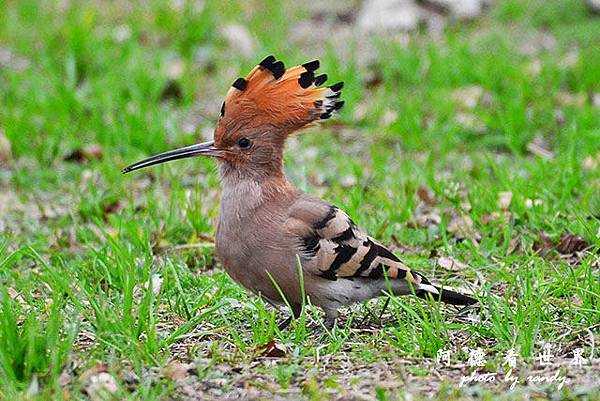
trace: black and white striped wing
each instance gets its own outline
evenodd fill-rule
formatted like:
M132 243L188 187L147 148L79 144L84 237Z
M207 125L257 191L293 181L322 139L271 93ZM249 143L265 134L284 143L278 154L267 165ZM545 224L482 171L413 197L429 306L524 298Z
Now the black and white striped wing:
M390 251L377 241L363 233L354 223L347 214L338 208L312 199L298 201L291 211L290 216L286 224L288 231L296 235L298 239L298 253L301 258L304 270L331 280L335 280L339 278L364 277L376 279L384 277L384 271L389 279L405 279L422 288L430 286L426 278L406 266ZM431 286L434 293L438 292Z

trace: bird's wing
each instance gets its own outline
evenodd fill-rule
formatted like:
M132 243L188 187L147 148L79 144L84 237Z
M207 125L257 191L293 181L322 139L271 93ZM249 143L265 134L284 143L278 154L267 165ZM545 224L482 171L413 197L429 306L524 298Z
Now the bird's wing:
M296 247L305 271L332 280L340 278L361 277L377 279L382 279L385 273L389 279L403 279L409 281L416 287L436 294L437 290L424 276L412 270L400 261L395 255L379 242L362 232L344 211L321 200L306 196L299 198L290 209L289 216L286 222L286 230L297 239Z

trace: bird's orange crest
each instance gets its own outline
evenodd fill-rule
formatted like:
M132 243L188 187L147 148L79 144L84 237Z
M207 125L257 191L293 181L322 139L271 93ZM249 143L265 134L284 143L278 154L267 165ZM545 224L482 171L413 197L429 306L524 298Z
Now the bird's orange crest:
M343 83L340 82L328 87L321 87L327 79L327 74L316 75L315 71L319 68L319 61L315 60L286 70L282 61L278 61L272 56L268 56L251 71L246 78L238 78L233 84L227 95L222 107L215 133L215 140L217 144L229 142L228 138L233 132L264 127L281 132L286 135L307 125L314 121L328 118L343 106L344 102L339 100Z

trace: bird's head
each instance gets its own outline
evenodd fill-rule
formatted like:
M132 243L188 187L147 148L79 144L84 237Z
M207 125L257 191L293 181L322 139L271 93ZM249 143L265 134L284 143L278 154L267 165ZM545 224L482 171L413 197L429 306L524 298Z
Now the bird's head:
M332 114L343 106L344 102L339 99L343 83L338 83L328 87L321 87L327 79L327 74L316 75L315 71L319 68L319 61L315 60L286 70L283 62L275 60L274 56L269 56L253 69L246 78L238 78L229 90L221 108L221 112L215 128L213 141L189 146L153 156L126 167L123 171L125 173L145 167L173 160L198 156L209 156L219 158L222 173L234 172L259 176L265 176L282 172L282 159L284 143L289 134L317 121L329 118Z

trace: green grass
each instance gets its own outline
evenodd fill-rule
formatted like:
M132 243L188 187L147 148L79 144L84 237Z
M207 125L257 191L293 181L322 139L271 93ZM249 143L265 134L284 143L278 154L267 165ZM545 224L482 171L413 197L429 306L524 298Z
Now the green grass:
M298 22L310 22L311 10L282 2L209 2L203 7L184 2L181 7L157 1L131 10L115 2L0 1L0 47L29 62L25 69L0 65L0 125L12 147L13 158L0 164L0 399L89 399L89 369L102 364L118 385L113 399L185 399L185 385L204 397L243 392L267 399L274 395L318 399L358 393L373 399L401 399L408 393L445 399L512 397L526 399L534 390L538 397L597 398L598 365L573 373L573 382L562 390L523 385L511 393L501 386L458 388L461 370L443 370L433 363L438 350L453 349L453 363L464 364L468 356L464 347L486 349L489 372L502 371L502 356L513 347L523 356L522 374L534 369L543 341L557 344L556 363L567 370L573 349L582 347L588 359L598 338L600 281L598 271L600 196L600 108L590 98L600 92L600 19L589 14L580 0L501 1L476 22L450 25L440 40L432 40L425 31L412 34L407 45L381 37L341 39L344 32L292 40ZM298 135L289 142L286 164L292 183L343 208L362 227L385 243L410 246L401 256L409 264L439 282L473 289L484 306L474 322L440 305L407 298L392 299L381 323L371 315L361 327L364 314L378 315L384 299L346 309L341 327L331 333L320 327L320 313L313 307L287 330L279 333L277 312L233 283L216 260L212 243L219 200L218 178L212 161L183 161L123 177L121 168L147 155L196 142L211 129L230 83L271 52L290 65L318 58L333 81L344 80L345 110L332 122ZM544 232L554 241L571 231L594 246L575 261L534 252L532 246ZM442 222L422 228L409 223L420 214L418 187L430 188L439 203L434 207ZM246 26L253 38L256 53L246 54L227 41L221 27L235 22ZM476 241L458 239L449 227L462 214L472 218ZM164 370L171 360L195 363L184 383L171 380ZM65 161L65 156L92 143L101 146L103 157L82 162ZM286 346L286 355L271 362L260 357L259 347L275 338ZM499 210L498 193L513 193L507 222L485 220ZM484 94L472 107L463 105L456 90L475 86ZM549 160L531 153L527 146L539 136L554 154ZM459 271L446 271L435 263L438 254L451 257L467 265ZM182 95L164 100L163 91L172 80ZM550 47L538 44L542 35L552 36ZM367 58L366 41L375 59ZM434 391L422 386L434 382Z

